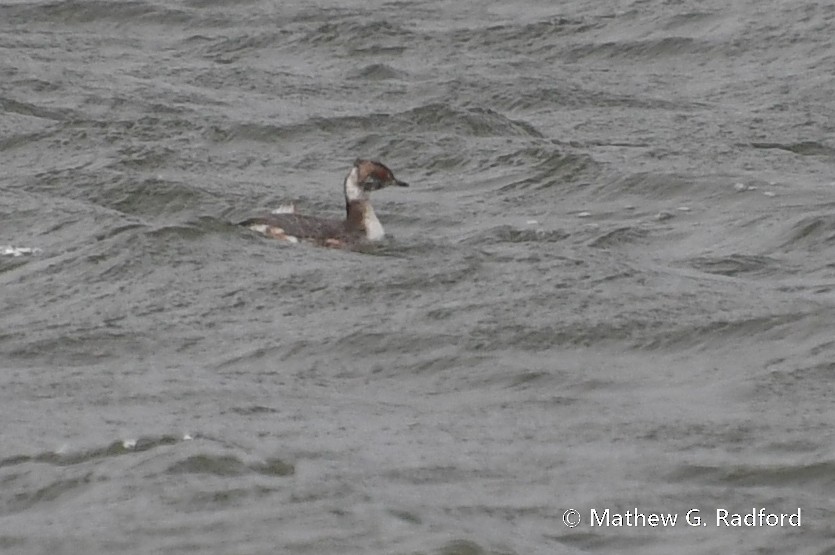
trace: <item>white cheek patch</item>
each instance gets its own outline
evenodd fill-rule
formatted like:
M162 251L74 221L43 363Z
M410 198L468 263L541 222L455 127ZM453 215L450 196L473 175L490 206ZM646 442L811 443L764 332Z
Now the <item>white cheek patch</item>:
M254 224L249 226L248 226L250 230L263 234L268 234L268 226L264 224Z
M367 197L366 193L359 187L358 170L355 166L346 178L345 183L345 195L348 200L351 201L366 199Z

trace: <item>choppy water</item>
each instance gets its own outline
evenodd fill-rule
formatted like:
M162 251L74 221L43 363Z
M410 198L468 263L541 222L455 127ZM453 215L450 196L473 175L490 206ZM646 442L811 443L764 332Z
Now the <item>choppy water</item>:
M835 276L834 7L831 3L774 1L356 2L92 1L0 2L0 423L0 550L12 553L324 553L363 554L740 553L831 553L835 542L835 410ZM351 252L279 244L229 224L291 200L307 212L340 212L341 179L357 155L381 159L413 187L378 193L374 205L391 238L375 250ZM802 514L802 526L718 528L712 515L719 509ZM673 529L590 526L590 511L679 513ZM686 527L683 514L695 507L709 525ZM562 517L569 508L580 511L581 525L569 529Z

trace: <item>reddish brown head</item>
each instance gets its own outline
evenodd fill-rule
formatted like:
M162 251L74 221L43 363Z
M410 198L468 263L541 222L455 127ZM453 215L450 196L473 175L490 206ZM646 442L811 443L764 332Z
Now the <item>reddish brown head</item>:
M396 179L390 169L382 163L376 161L361 159L357 159L353 165L357 170L357 178L358 184L364 191L369 192L374 191L389 186L398 185L396 186L407 187L408 183Z

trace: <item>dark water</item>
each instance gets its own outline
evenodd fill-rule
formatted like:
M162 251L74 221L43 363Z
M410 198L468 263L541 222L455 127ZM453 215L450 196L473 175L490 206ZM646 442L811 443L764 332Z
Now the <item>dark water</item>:
M0 423L0 551L12 553L329 553L362 554L743 553L832 553L835 542L835 410L835 200L835 86L832 3L775 1L355 2L338 3L86 1L0 3ZM228 224L291 200L307 212L340 212L341 179L357 155L381 159L413 187L378 193L374 204L390 238L378 248L352 252L279 244ZM675 528L592 526L590 510L678 514ZM715 520L717 508L733 513L802 513L800 525L727 527ZM689 509L699 509L706 526L685 525ZM562 516L573 507L583 521L567 528Z

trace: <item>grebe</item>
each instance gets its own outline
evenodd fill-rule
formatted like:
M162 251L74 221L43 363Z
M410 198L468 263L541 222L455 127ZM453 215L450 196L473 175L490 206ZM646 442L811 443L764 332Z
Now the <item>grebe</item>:
M308 241L324 246L335 247L344 247L360 240L378 241L384 237L385 233L370 203L370 193L388 186L408 187L408 183L396 179L391 170L380 162L358 158L354 163L344 182L344 193L346 205L346 216L344 220L327 219L295 213L295 209L281 210L268 216L252 218L239 224L270 237L291 242Z

